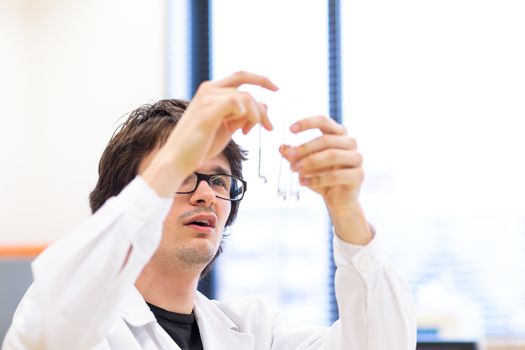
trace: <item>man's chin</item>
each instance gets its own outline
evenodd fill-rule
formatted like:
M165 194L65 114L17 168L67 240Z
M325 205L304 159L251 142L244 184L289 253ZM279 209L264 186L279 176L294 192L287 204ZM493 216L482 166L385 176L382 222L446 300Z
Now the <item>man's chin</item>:
M210 236L210 235L205 233L199 232L198 231L195 235L196 238L209 238Z
M207 265L213 258L215 254L209 247L188 247L184 248L177 249L176 255L177 259L185 264L194 266L199 265Z

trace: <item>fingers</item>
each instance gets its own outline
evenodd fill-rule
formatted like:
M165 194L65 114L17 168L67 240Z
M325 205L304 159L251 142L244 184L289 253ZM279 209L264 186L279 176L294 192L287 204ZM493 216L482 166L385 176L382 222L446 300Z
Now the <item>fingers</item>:
M332 170L312 176L301 176L300 181L301 185L306 186L318 191L322 190L323 188L339 186L343 185L349 187L351 191L358 189L364 181L364 173L363 168L344 169Z
M247 134L256 124L261 123L265 129L272 131L273 127L268 117L266 105L258 102L247 92L239 91L235 89L223 89L225 90L215 91L210 98L209 102L213 109L213 113L210 113L210 118L219 119L227 126L229 131L233 132L238 129L242 129L243 133ZM221 117L223 115L226 117Z
M299 132L311 129L318 129L324 132L322 136L298 146L281 145L279 151L289 161L292 170L298 172L302 185L326 196L335 191L331 188L339 188L340 193L358 193L364 176L362 167L363 157L357 149L357 144L356 140L348 136L345 128L329 118L322 116L315 116L300 121L291 126L292 132Z
M252 119L242 127L242 130L245 135L249 133L254 126L259 123L267 130L269 131L273 130L273 126L270 121L268 117L267 112L266 105L265 105L261 103L257 103L258 112L256 113L259 115L259 119L256 120Z
M363 157L359 152L346 150L334 149L328 149L323 151L310 154L309 156L305 157L298 161L291 162L291 167L293 171L297 171L302 175L306 176L323 172L336 168L354 168L361 167L363 161Z
M296 122L290 126L290 131L296 133L307 130L314 129L319 129L322 133L326 134L343 135L347 134L346 128L338 123L332 119L325 116L315 116L303 119Z
M268 78L260 75L248 72L243 71L239 71L235 73L220 80L214 82L213 84L218 87L232 87L237 88L242 85L245 84L260 86L269 90L273 91L277 91L278 87Z
M258 102L258 107L260 111L261 121L261 123L265 129L269 131L273 130L273 126L269 118L268 113L268 108L266 104Z
M295 147L287 146L285 157L291 162L297 161L310 154L332 148L335 149L342 149L353 150L357 149L357 144L356 140L347 136L335 135L323 135L315 139Z
M245 103L247 108L247 112L245 118L245 122L242 128L242 132L246 135L261 119L261 115L258 103L250 96L245 96L243 92L244 100L243 98L243 103Z
M251 94L237 89L241 84L248 84L257 85L274 91L279 88L266 77L252 73L240 71L233 74L221 80L204 82L200 86L197 92L196 97L206 100L214 112L214 116L209 116L212 118L219 118L227 127L232 132L239 129L246 135L258 122L267 130L273 130L273 126L268 117L266 105L255 100Z

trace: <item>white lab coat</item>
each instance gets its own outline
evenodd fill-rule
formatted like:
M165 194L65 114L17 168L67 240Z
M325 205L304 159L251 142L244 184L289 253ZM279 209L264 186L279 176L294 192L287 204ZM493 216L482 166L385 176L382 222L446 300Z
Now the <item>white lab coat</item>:
M42 349L56 350L89 349L97 350L114 349L180 349L158 323L134 284L138 276L155 251L160 241L163 221L171 205L171 199L159 198L139 176L117 196L111 199L94 215L72 233L49 247L32 264L34 280L17 309L1 350ZM288 321L280 314L273 311L260 297L226 302L211 301L201 294L197 295L194 311L205 350L288 350L292 349L357 350L413 350L416 345L415 314L409 288L387 261L378 246L377 237L364 248L350 245L334 237L334 255L337 268L335 282L340 318L330 327L303 326ZM130 245L133 251L124 265Z

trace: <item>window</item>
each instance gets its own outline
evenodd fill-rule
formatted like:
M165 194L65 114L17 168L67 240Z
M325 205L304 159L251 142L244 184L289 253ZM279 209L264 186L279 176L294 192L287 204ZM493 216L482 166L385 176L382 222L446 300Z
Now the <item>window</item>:
M277 198L277 180L280 158L277 148L283 137L284 124L289 121L280 113L272 113L272 106L283 106L282 99L287 99L289 113L295 116L306 116L318 113L327 114L328 107L327 26L327 11L325 2L278 1L212 1L212 70L214 78L220 78L240 69L257 72L270 77L283 89L275 98L255 90L251 92L276 103L269 103L270 115L276 127L276 132L263 135L265 142L263 157L264 171L269 178L266 185L258 178L258 141L257 132L247 136L235 135L234 139L250 151L250 159L245 165L245 176L248 182L248 190L241 206L239 217L233 229L231 237L226 240L225 253L218 261L217 272L218 299L224 299L242 295L263 294L271 299L272 304L292 317L318 324L325 324L329 322L328 306L329 302L328 249L330 243L328 217L320 198L307 190L301 190L301 199L283 201Z
M444 337L507 339L525 338L525 171L524 153L525 87L525 4L521 1L386 1L342 2L343 96L346 126L357 138L365 158L366 181L362 193L362 199L370 219L384 238L389 255L400 272L408 279L417 300L420 327L438 327Z

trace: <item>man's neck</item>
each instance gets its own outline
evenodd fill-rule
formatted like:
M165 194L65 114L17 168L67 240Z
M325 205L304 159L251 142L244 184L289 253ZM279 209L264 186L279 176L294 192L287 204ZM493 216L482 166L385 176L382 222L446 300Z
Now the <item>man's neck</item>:
M168 311L184 314L189 314L193 311L200 272L193 270L181 270L173 271L161 270L157 268L149 263L143 270L136 282L136 286L139 291L147 302Z

